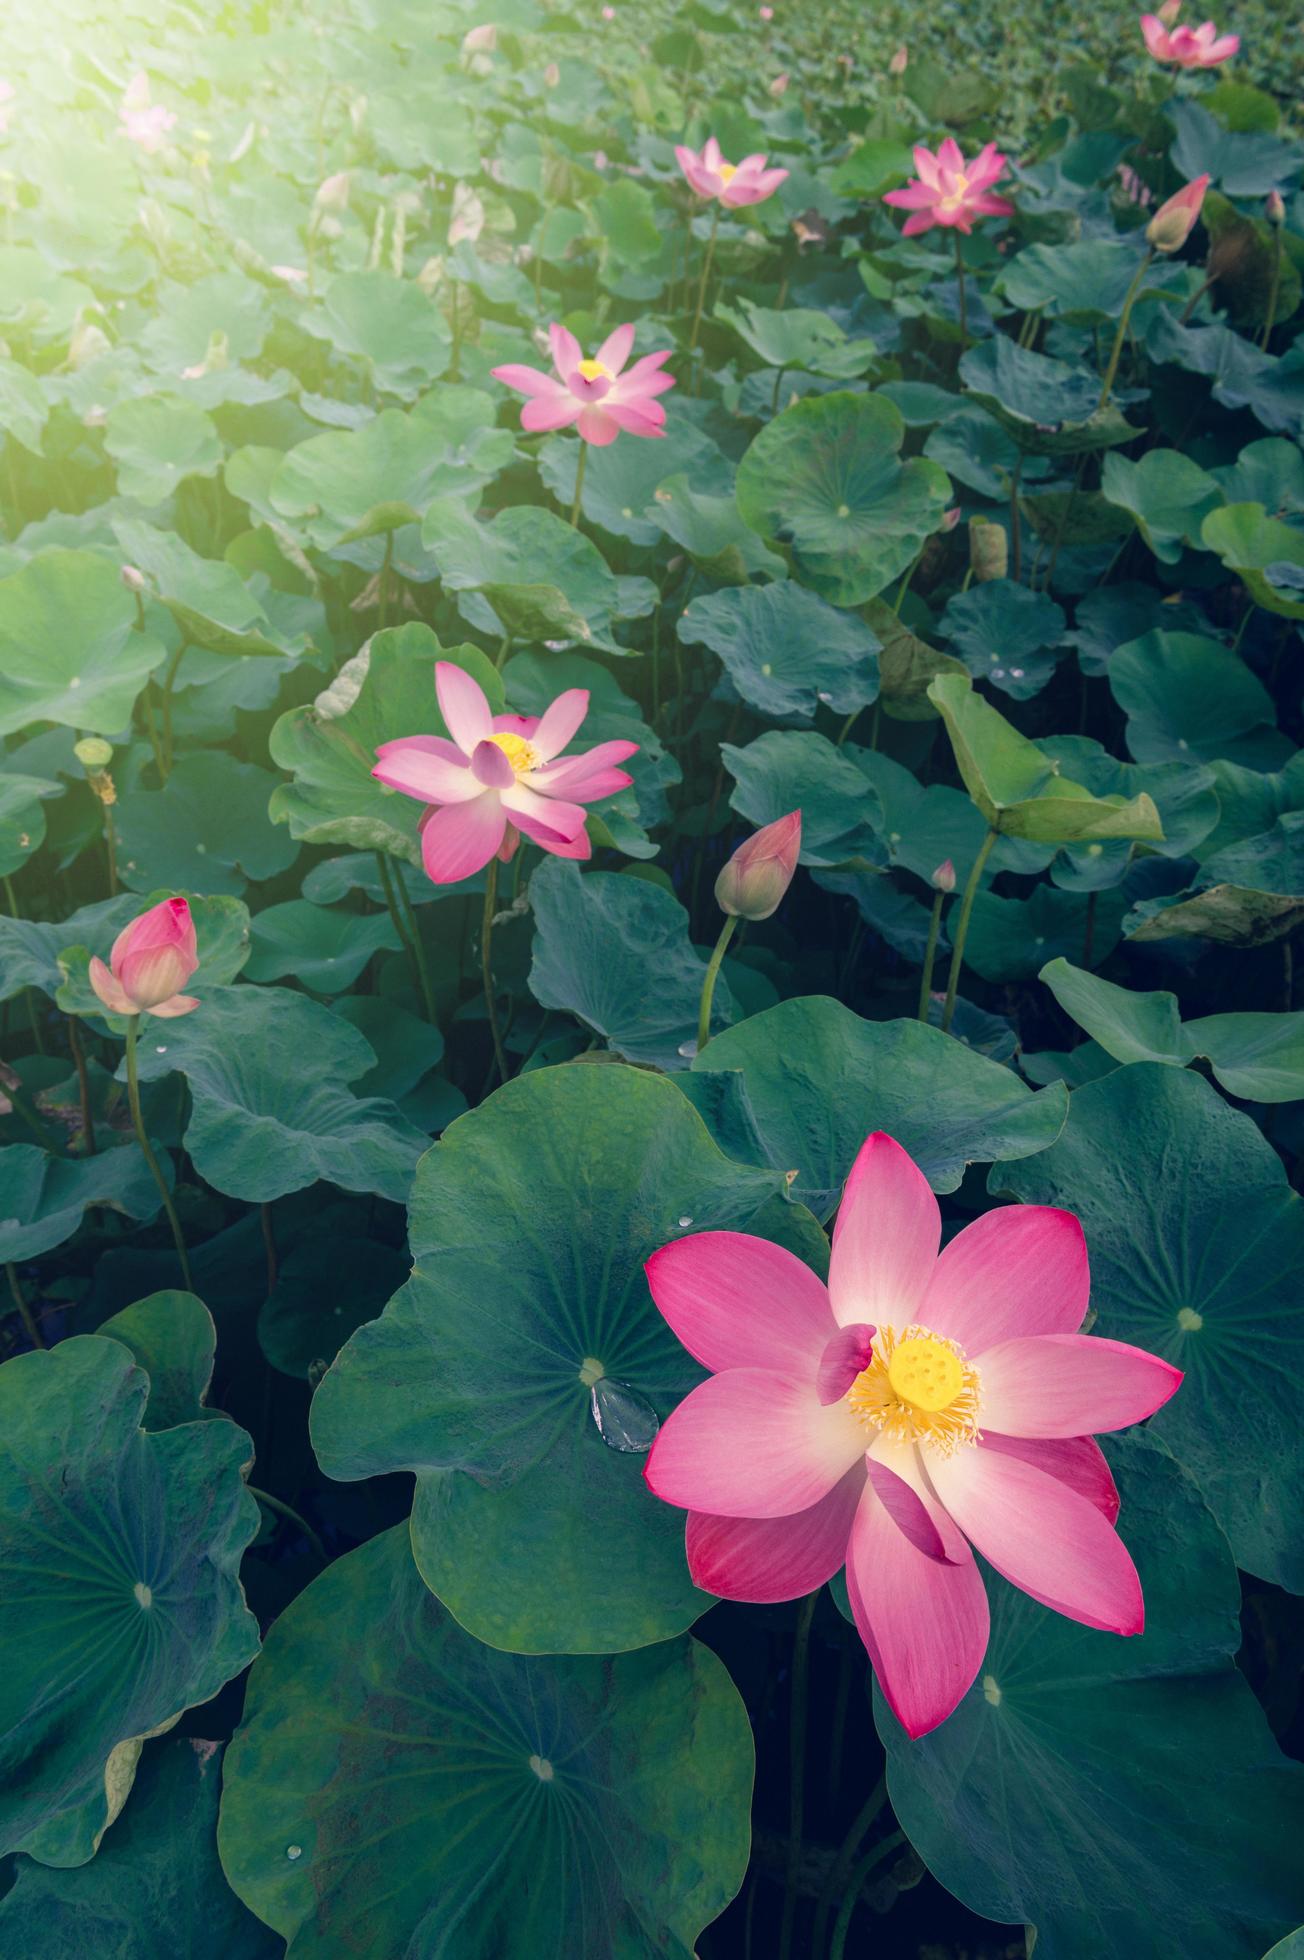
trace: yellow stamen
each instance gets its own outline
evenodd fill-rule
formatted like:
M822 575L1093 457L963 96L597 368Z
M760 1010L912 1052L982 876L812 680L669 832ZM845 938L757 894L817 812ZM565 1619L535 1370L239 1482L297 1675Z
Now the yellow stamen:
M600 379L612 379L611 371L600 361L595 358L584 358L578 364L577 371L586 381L591 382Z
M718 173L723 185L727 187L737 173L738 166L727 162L722 162L718 167Z
M486 738L500 748L518 776L529 772L538 766L538 759L535 750L525 738L514 732L497 732Z
M978 1373L967 1361L959 1344L913 1324L898 1334L890 1327L879 1327L874 1339L872 1360L853 1382L846 1398L853 1413L867 1426L880 1431L893 1443L926 1444L944 1456L979 1440L980 1387Z

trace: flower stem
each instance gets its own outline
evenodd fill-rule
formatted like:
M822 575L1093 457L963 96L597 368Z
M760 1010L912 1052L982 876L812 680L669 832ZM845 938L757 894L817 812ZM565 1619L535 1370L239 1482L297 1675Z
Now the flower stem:
M967 295L960 229L956 226L953 230L954 247L958 290L958 303L962 350L968 343Z
M779 1960L790 1960L796 1907L803 1834L809 1637L818 1595L817 1591L803 1601L798 1613L794 1637L790 1692L789 1835L787 1850L784 1897L778 1949Z
M1154 249L1150 248L1138 269L1127 292L1106 372L1102 384L1102 391L1097 412L1104 409L1108 402L1116 377L1134 302L1144 277L1154 257Z
M91 1104L90 1084L84 1051L81 1043L75 1016L67 1017L69 1045L78 1079L80 1112L81 1141L86 1155L95 1155L97 1150Z
M939 889L934 896L922 972L917 1017L920 1022L927 1022L936 950L939 933L942 907L945 893Z
M129 1105L135 1132L144 1157L158 1190L167 1216L178 1255L186 1291L194 1291L187 1251L176 1212L164 1177L146 1134L140 1103L137 1062L137 1040L140 1016L132 1015L127 1021L126 1044L126 1070Z
M249 1492L262 1505L296 1525L306 1538L324 1567L331 1561L319 1536L297 1510L282 1500L255 1486L245 1485Z
M952 954L942 1021L942 1032L949 1032L954 1015L958 984L963 964L963 957L972 907L987 860L997 840L998 834L996 828L990 828L974 861L962 898L959 917L952 940Z
M716 982L723 959L737 925L737 916L727 915L718 939L707 966L701 993L698 1022L697 1053L701 1054L709 1043L712 1004Z
M710 236L704 254L689 348L690 364L696 353L707 286L715 249L719 218L719 202L714 205ZM699 379L695 372L693 390L694 395L698 392Z
M849 1928L864 1885L876 1866L889 1857L906 1842L904 1833L898 1830L882 1840L866 1853L851 1876L834 1929L829 1949L829 1960L843 1960Z
M1266 352L1275 325L1280 286L1282 254L1281 226L1275 225L1273 229L1273 261L1265 322L1259 340L1260 349Z
M34 1348L44 1349L47 1345L38 1322L22 1289L16 1266L6 1261L6 1273L12 1298L28 1336Z
M577 528L581 505L582 491L589 444L579 437L580 449L576 472L575 487L570 516L571 528Z
M431 982L418 922L401 873L394 875L383 852L375 853L388 909L396 930L411 960L428 1019L433 1027L438 1025Z
M886 1778L882 1775L847 1832L836 1855L818 1903L812 1953L821 1953L824 1949L824 1937L834 1904L846 1880L850 1868L868 1831L887 1801Z
M491 858L487 870L481 941L481 962L485 1003L492 1038L496 1068L500 1082L506 1083L508 1075L497 1018L494 990L491 969L491 937L496 904L499 861L496 856Z

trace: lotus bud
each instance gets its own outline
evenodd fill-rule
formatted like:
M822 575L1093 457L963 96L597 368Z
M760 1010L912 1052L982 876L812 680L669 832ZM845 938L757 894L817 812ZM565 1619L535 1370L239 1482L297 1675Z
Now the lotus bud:
M542 78L546 87L551 89L558 86L561 78L559 65L555 62L550 62L544 69Z
M495 24L485 23L472 28L464 35L461 45L462 53L491 53L497 48L497 29Z
M1279 228L1285 221L1285 205L1279 189L1273 188L1268 194L1265 200L1264 215L1269 225Z
M905 44L900 44L891 57L888 66L890 75L895 78L900 78L906 71L908 64L908 50Z
M956 874L953 862L948 858L938 865L930 877L934 889L943 894L952 894L956 887Z
M954 530L958 525L961 517L961 511L959 505L948 509L944 512L941 520L940 529L942 533L947 534Z
M174 897L162 901L131 922L116 938L107 965L97 957L90 960L89 979L97 998L111 1013L129 1016L150 1012L169 1019L192 1011L200 1002L179 992L199 966L195 929L186 898Z
M1204 196L1211 179L1207 172L1186 185L1159 207L1146 228L1146 238L1155 251L1164 254L1174 254L1185 244L1200 214Z
M1004 527L982 516L973 516L969 523L970 562L975 581L981 583L1006 578L1008 569L1009 537Z
M125 564L120 567L120 581L129 590L135 593L142 593L146 587L146 580L144 574L137 568L129 564Z
M801 841L801 814L799 809L760 829L740 845L722 869L715 884L715 898L724 913L756 922L774 914L788 889L796 869Z
M775 78L768 86L768 91L773 98L778 100L785 94L789 84L789 76L785 71Z
M1157 10L1158 17L1164 26L1170 26L1175 23L1181 12L1182 0L1164 0Z
M110 349L111 343L108 337L98 325L93 322L79 319L70 338L67 365L75 372Z
M350 196L350 172L340 171L331 175L320 184L314 198L314 208L320 212L339 212L348 208Z
M772 6L768 5L762 5L758 7L758 16L762 22L768 23L772 21L774 16L774 10Z

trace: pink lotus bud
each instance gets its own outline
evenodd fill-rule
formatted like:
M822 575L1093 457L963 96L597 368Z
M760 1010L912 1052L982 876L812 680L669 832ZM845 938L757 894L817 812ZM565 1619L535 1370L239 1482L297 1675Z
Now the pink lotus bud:
M1283 225L1285 217L1285 204L1280 192L1275 187L1268 194L1265 200L1264 214L1267 222L1274 227Z
M616 12L613 6L608 5L601 8L601 16L603 20L609 22L614 20L616 16Z
M774 13L773 6L765 5L758 6L758 16L762 21L767 23L773 20Z
M497 30L495 24L487 23L472 28L464 35L461 45L462 50L467 53L482 52L493 52L497 45Z
M891 57L888 66L890 75L897 79L905 73L908 65L908 50L905 44L900 44Z
M1211 180L1207 172L1186 185L1159 207L1146 228L1146 237L1155 251L1165 254L1175 253L1185 244L1200 214L1205 192Z
M543 69L543 82L549 88L554 88L558 86L561 78L559 65L555 62L551 62Z
M954 530L960 521L961 511L959 505L944 511L942 518L940 528L943 533L948 533Z
M125 564L120 567L120 581L128 590L138 593L144 590L146 586L146 581L143 573L137 568L131 565Z
M342 211L348 207L350 194L350 174L345 170L331 175L321 183L315 195L314 204L319 211Z
M195 930L187 900L179 896L162 901L131 922L118 936L113 945L108 966L97 957L90 960L89 979L96 996L111 1013L129 1016L149 1012L168 1019L190 1012L201 1003L179 991L199 965Z
M956 887L956 874L953 862L948 858L938 865L932 874L931 881L936 891L946 894L953 893Z
M715 887L715 899L724 913L753 921L765 920L775 912L789 887L797 865L801 839L801 813L799 809L758 830L740 845L719 873Z
M1181 12L1182 0L1163 0L1163 4L1158 7L1157 12L1158 17L1165 26L1170 26L1175 23Z
M768 86L768 91L774 99L780 99L787 90L789 83L789 74L785 71L775 78Z

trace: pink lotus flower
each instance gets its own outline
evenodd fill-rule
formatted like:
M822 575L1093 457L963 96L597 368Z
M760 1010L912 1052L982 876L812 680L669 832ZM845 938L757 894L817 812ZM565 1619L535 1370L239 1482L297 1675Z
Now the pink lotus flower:
M849 1175L835 1229L828 1288L790 1252L748 1234L704 1231L665 1246L646 1263L653 1298L679 1339L711 1373L664 1423L644 1468L657 1496L689 1511L685 1546L694 1583L719 1596L765 1603L794 1598L824 1584L845 1561L853 1615L890 1705L912 1737L943 1722L973 1683L989 1636L988 1599L970 1547L1030 1596L1086 1626L1139 1634L1144 1612L1137 1572L1114 1527L1119 1500L1092 1431L1118 1429L1152 1414L1178 1387L1180 1372L1139 1348L1078 1332L1089 1298L1088 1260L1079 1221L1065 1211L1027 1205L991 1211L965 1227L939 1255L940 1209L923 1175L897 1142L881 1133L868 1137Z
M96 956L89 962L89 979L96 996L111 1013L127 1016L148 1013L163 1018L176 1018L198 1008L200 1001L179 991L199 965L194 924L186 898L176 897L159 902L126 926L113 943L108 966Z
M151 105L149 76L141 70L134 77L124 92L119 109L120 132L147 154L155 154L164 147L165 139L178 120L176 114L160 105Z
M1200 215L1206 190L1211 180L1206 172L1182 188L1157 209L1146 228L1146 238L1155 251L1166 254L1178 251L1186 242Z
M1196 28L1183 25L1168 29L1161 18L1149 14L1141 17L1140 24L1148 51L1159 62L1187 68L1203 69L1218 66L1236 54L1240 46L1240 37L1234 34L1218 35L1213 21L1206 21Z
M903 228L903 236L913 236L936 226L953 227L968 235L977 216L1012 215L1014 207L1009 201L993 194L990 188L1004 173L1008 159L989 142L970 164L953 138L947 136L934 154L921 144L913 152L918 176L906 187L885 193L883 203L912 212Z
M392 740L379 747L373 777L429 806L422 825L423 863L433 883L454 883L482 869L495 855L507 862L523 834L553 855L585 860L592 854L583 805L615 794L633 779L616 765L636 752L638 743L611 739L579 755L560 756L585 719L590 699L587 689L567 689L537 718L509 714L494 716L481 687L454 662L436 662L435 683L440 708L452 739L419 735Z
M676 158L691 188L701 197L718 199L727 209L739 208L756 204L770 197L791 174L784 168L766 168L765 153L750 154L735 166L724 158L717 139L713 136L708 138L699 154L685 145L676 145Z
M523 364L507 364L492 369L493 377L528 398L521 413L521 427L531 433L576 425L581 438L600 447L612 443L621 431L652 439L663 434L665 412L656 397L676 385L674 377L661 371L670 349L643 356L625 371L635 336L634 324L622 325L607 337L594 357L585 358L579 342L567 329L554 322L548 330L555 368L552 375Z
M737 847L718 875L714 889L716 900L724 914L761 922L775 913L795 874L801 845L801 813L798 809L756 831Z

